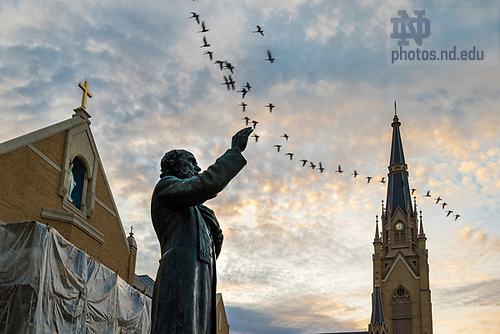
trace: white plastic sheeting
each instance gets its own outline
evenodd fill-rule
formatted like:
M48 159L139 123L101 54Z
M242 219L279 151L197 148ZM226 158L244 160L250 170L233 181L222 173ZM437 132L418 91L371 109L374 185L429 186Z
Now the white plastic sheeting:
M0 334L23 333L97 333L150 333L151 299L133 288L111 270L93 259L63 238L55 229L36 222L24 222L0 225Z

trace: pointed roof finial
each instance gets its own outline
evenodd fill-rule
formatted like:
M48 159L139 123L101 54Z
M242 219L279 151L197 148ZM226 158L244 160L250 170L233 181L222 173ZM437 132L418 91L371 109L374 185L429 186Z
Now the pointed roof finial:
M396 103L396 101L394 101L394 104L395 116L397 116Z
M378 215L376 215L376 228L374 241L380 241L380 236L378 224Z
M419 237L425 237L424 229L423 226L422 211L420 211L420 226Z

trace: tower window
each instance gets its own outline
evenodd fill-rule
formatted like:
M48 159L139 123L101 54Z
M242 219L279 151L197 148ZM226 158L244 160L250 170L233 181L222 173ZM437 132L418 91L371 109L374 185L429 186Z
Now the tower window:
M407 290L403 287L399 287L396 291L392 297L391 305L392 307L392 323L393 333L398 334L412 334L412 315L411 308L412 304L410 296Z

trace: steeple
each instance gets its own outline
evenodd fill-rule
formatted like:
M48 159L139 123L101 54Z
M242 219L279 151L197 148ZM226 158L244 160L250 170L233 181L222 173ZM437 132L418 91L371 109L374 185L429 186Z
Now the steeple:
M400 131L400 124L396 111L396 102L394 102L395 108L395 114L391 125L393 128L390 159L389 168L386 207L387 205L387 214L391 216L395 213L398 206L406 214L408 211L412 217L413 216L412 203L411 204L410 189L408 179L408 168L405 161Z
M372 297L372 308L371 321L369 325L369 334L376 334L374 333L387 334L387 328L385 322L383 313L382 300L379 284L377 280L374 287L374 291Z

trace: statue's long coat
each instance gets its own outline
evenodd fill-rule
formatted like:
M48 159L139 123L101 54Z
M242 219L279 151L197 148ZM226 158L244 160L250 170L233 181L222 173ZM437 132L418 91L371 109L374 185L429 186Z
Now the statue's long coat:
M222 245L222 233L213 212L202 205L207 200L215 197L245 165L246 161L239 151L230 149L202 174L184 180L173 176L165 176L157 184L153 194L151 208L153 225L159 239L162 254L154 288L152 311L152 334L174 334L180 333L193 334L216 334L216 270L215 261Z

